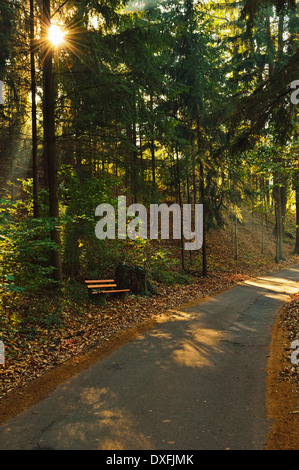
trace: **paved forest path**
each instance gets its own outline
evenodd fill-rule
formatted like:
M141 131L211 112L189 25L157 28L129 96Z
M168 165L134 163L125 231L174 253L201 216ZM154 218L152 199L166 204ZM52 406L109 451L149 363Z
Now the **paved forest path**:
M263 449L270 425L266 411L266 370L272 328L280 308L290 295L299 290L299 267L294 267L266 277L249 280L222 293L177 309L171 317L130 341L59 386L46 398L0 427L0 449L40 449L75 450L79 449L122 450L172 450Z

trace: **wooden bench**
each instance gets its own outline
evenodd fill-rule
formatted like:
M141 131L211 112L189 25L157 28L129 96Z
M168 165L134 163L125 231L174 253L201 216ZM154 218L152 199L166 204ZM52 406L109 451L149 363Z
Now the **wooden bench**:
M94 295L97 294L104 294L121 293L128 292L131 290L129 289L113 289L118 287L117 286L117 285L113 279L108 279L106 280L86 280L85 282L89 291L89 293Z

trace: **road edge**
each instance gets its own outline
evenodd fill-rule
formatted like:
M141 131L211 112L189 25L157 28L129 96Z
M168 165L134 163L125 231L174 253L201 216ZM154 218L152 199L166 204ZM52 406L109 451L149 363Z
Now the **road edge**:
M272 338L269 349L269 357L267 367L267 383L266 402L268 417L271 422L270 428L264 450L299 450L299 430L298 423L299 415L294 412L296 406L295 399L298 406L298 397L295 382L284 380L279 375L286 365L285 350L288 344L288 331L283 325L283 319L284 313L292 299L289 299L280 310L272 330Z

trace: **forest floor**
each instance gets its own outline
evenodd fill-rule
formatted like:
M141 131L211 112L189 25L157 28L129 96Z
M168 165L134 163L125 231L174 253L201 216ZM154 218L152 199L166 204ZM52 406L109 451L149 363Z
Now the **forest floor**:
M140 332L152 326L163 315L172 315L172 309L192 301L199 300L227 289L249 278L265 275L299 263L299 257L292 254L294 247L294 239L288 238L284 245L286 261L279 263L274 262L275 246L272 226L264 230L262 235L261 227L247 214L244 219L244 223L238 227L238 239L239 243L238 260L234 260L234 245L230 226L220 231L212 230L207 237L208 260L209 270L206 278L194 274L189 276L189 282L185 284L156 285L157 294L149 297L142 297L129 295L122 299L112 299L103 305L91 301L82 294L86 289L73 286L71 293L59 300L59 307L56 299L45 294L40 297L27 295L23 299L21 313L29 321L36 318L39 309L44 308L51 313L52 325L36 325L26 332L18 330L17 315L11 312L10 321L15 323L15 328L1 334L1 339L5 344L6 360L4 365L0 366L0 425L47 395L55 386L110 352ZM295 339L299 339L299 291L282 309L277 319L273 332L268 368L268 393L267 400L269 417L274 420L266 449L299 449L298 423L299 411L298 406L299 382L299 367L292 364L290 360L290 343ZM200 252L192 263L196 273L200 263ZM264 250L261 254L262 236L264 241Z

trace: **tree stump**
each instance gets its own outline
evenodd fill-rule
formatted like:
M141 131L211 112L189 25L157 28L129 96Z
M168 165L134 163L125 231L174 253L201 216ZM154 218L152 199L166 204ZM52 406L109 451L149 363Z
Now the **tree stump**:
M121 289L129 289L133 294L142 295L154 294L155 292L153 287L147 280L146 271L139 266L133 266L126 264L119 264L116 269L114 278L118 288Z

